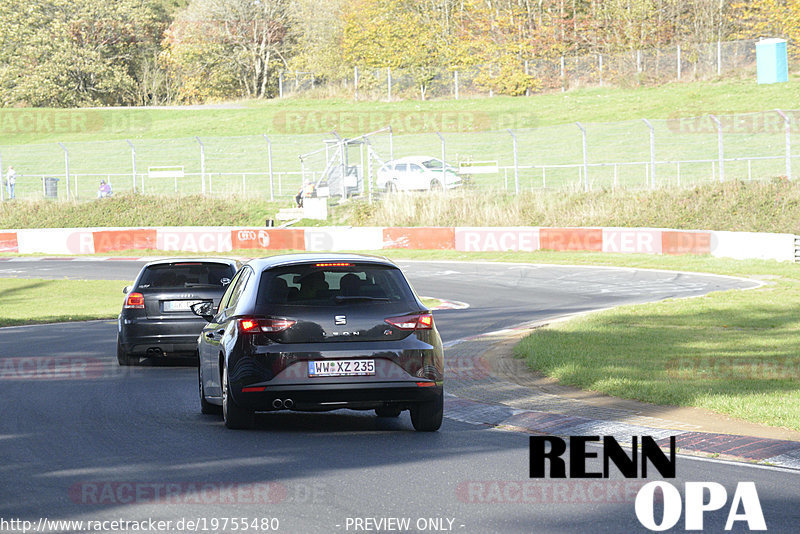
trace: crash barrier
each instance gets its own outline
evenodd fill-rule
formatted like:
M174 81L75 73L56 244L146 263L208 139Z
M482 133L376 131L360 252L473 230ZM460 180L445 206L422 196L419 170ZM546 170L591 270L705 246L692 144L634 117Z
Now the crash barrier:
M282 229L278 228L224 227L151 227L147 228L93 228L0 230L0 252L59 254L99 254L122 251L153 250L177 252L225 253L235 249L260 250L340 251L345 250L375 251L388 249L451 250L470 252L536 251L540 250L664 254L708 254L718 257L796 261L796 236L792 234L678 230L645 228L561 228L539 227L322 227Z

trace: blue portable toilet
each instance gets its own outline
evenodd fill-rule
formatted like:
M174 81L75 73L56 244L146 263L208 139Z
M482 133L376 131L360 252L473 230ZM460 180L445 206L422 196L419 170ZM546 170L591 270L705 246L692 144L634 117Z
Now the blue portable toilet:
M773 38L771 39L764 39L756 43L757 75L757 84L768 84L784 82L788 82L788 69L787 40Z

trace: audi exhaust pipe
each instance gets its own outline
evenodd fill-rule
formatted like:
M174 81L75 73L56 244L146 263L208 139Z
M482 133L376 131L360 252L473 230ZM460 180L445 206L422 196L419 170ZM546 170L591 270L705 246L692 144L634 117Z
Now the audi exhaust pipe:
M283 401L283 404L284 408L289 409L291 409L294 405L294 403L292 399L287 399Z
M272 404L273 408L278 409L280 409L284 407L284 401L283 401L280 399L275 399Z

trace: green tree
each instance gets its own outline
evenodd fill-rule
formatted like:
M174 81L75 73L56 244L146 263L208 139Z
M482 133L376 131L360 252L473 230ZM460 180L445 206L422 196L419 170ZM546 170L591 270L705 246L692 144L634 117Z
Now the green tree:
M142 103L146 90L137 78L142 63L157 54L160 36L168 17L164 2L145 0L119 0L112 2L97 0L30 0L21 9L18 1L0 0L0 64L0 88L4 105L57 106L116 105Z

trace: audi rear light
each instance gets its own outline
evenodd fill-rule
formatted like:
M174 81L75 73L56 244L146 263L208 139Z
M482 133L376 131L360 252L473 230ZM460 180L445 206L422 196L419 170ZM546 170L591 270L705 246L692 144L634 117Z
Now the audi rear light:
M259 332L270 333L275 333L284 331L296 324L296 321L287 319L277 318L257 319L245 318L243 319L239 319L238 323L240 332L245 333L255 333Z
M136 292L128 294L125 302L123 308L126 309L145 309L144 298L143 294Z
M402 330L424 330L431 329L433 325L433 318L431 314L427 313L428 314L413 314L404 316L387 318L385 322Z
M319 263L315 264L315 267L349 267L354 265L351 263L338 262L336 263Z

